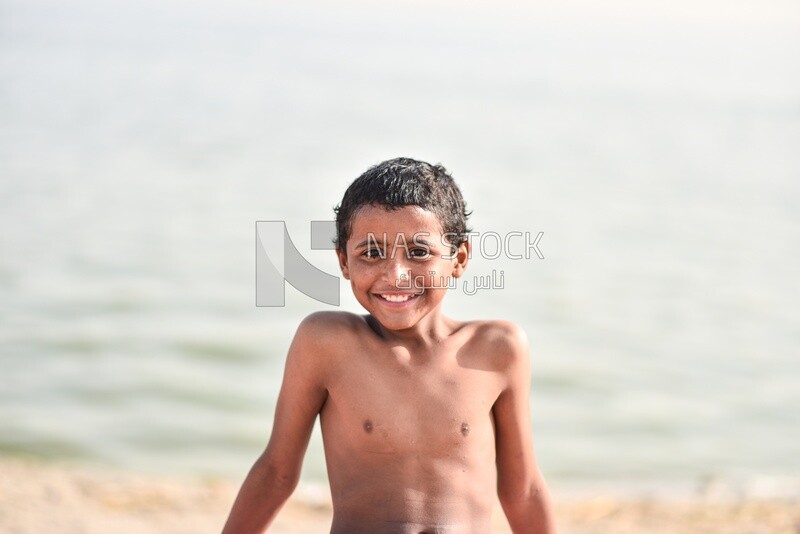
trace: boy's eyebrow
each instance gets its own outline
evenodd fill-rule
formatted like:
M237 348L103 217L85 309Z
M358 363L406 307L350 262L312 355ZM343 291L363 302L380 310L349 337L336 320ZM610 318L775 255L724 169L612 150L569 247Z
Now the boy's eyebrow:
M371 237L355 245L355 250L366 246L370 244L384 245L384 242ZM421 238L417 238L411 240L407 242L409 247L414 244L423 245L432 248L434 247L433 243L427 240Z
M361 248L369 244L372 244L383 245L383 242L378 240L373 237L371 237L357 244L355 247L357 249Z

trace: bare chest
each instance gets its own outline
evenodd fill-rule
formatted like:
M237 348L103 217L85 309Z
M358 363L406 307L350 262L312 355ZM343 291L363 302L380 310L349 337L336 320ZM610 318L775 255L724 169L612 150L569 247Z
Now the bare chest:
M329 388L328 399L321 415L326 441L335 440L339 446L354 451L393 454L413 453L437 456L459 456L472 449L494 447L494 426L491 409L499 393L498 377L488 369L468 365L454 356L443 355L430 361L417 361L400 351L387 351L382 353L355 358L350 365L345 365Z

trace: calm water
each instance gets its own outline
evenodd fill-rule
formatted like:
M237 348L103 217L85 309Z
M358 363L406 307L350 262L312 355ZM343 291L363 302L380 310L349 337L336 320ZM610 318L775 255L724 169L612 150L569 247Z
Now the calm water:
M540 243L545 260L473 259L472 275L504 269L505 288L469 296L454 290L445 309L457 318L502 317L522 323L532 340L534 433L543 470L556 485L697 485L714 476L752 491L800 494L800 427L798 422L800 355L800 151L800 12L794 3L765 3L757 12L712 2L678 2L665 12L627 4L544 6L532 12L519 6L332 7L305 2L290 8L258 3L82 2L2 1L0 22L0 453L113 464L139 469L241 477L267 441L286 348L301 317L326 307L288 288L286 308L254 308L254 221L285 219L297 245L316 266L335 274L333 253L309 250L308 221L329 219L346 185L369 165L400 154L445 163L462 186L478 231L545 233ZM303 475L309 482L325 478L320 434L315 429ZM361 311L343 283L343 309Z

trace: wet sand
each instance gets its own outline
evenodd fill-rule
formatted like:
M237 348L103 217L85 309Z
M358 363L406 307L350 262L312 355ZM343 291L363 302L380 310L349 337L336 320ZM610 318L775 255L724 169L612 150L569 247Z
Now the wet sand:
M238 488L238 481L218 479L193 480L137 474L111 470L47 464L3 458L0 462L0 532L18 534L57 532L64 534L79 533L149 534L218 533L221 529ZM700 497L689 500L674 500L605 496L566 499L555 494L559 530L562 534L615 533L625 534L653 533L800 534L800 500L712 500ZM326 489L301 485L282 510L270 533L327 533L330 525L331 511ZM495 511L495 533L511 532L498 506Z

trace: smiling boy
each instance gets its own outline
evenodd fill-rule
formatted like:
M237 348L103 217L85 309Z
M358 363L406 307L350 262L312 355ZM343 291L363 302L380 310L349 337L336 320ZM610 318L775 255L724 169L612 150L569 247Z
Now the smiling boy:
M289 350L270 441L243 483L223 534L263 532L295 489L314 422L319 413L333 506L331 533L447 533L490 533L493 504L497 495L514 533L554 533L549 493L534 456L529 407L530 365L525 333L508 321L457 321L443 316L441 308L448 286L441 281L463 276L470 253L465 203L455 182L442 166L399 157L370 168L349 186L337 211L337 254L342 273L368 315L318 311L301 322Z

